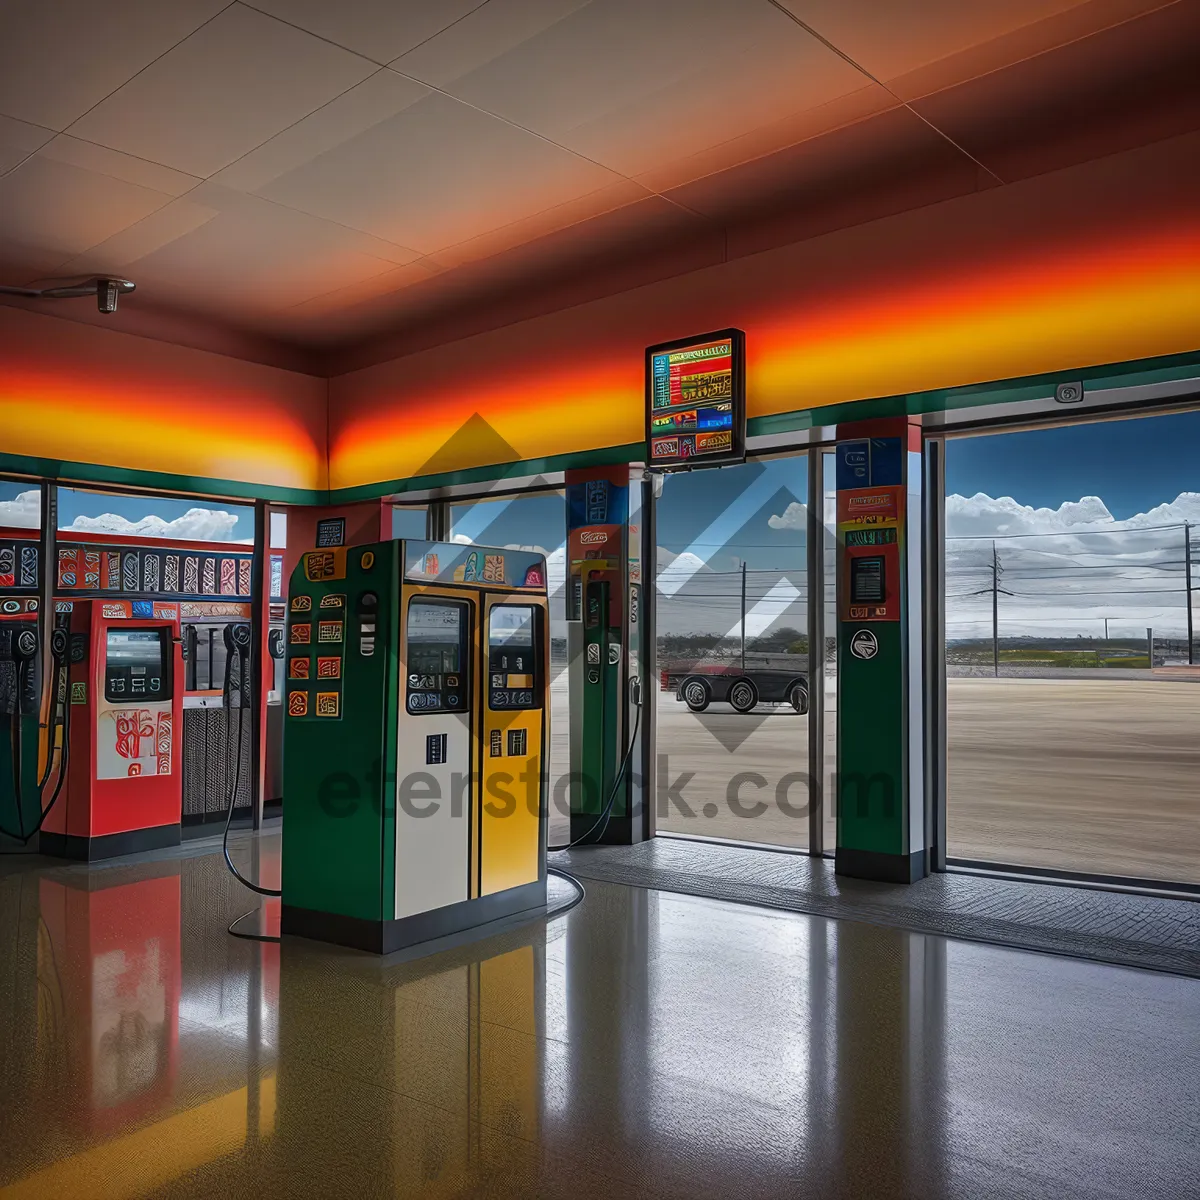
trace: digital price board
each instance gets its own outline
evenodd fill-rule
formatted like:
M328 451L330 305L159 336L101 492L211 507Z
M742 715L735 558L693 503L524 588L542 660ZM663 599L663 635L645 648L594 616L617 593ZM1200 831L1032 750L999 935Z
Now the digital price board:
M876 527L871 528L847 529L844 534L846 546L877 546L895 544L897 540L897 529L893 527Z
M745 398L745 336L741 330L728 329L649 347L646 352L646 462L652 469L685 469L743 461L745 456L746 421Z

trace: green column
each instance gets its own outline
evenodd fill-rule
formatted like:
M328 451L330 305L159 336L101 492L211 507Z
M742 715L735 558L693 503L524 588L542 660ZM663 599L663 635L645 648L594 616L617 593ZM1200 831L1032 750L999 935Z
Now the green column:
M919 433L902 422L876 424L837 446L838 674L837 773L836 779L837 829L836 871L844 876L909 883L929 873L924 812L921 659L920 531L921 465Z

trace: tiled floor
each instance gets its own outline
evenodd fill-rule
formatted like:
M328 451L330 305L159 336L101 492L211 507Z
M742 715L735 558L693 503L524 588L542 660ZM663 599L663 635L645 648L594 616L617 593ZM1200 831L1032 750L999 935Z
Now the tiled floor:
M225 926L253 904L210 850L100 868L3 863L0 891L0 1197L270 1196L871 1197L1191 1197L1200 1186L1200 981L598 881L571 913L428 959L396 964L300 941L266 946L230 939ZM263 877L270 878L279 839L261 839Z
M953 872L934 874L909 886L862 881L835 875L833 860L714 842L663 836L632 846L587 846L562 855L559 865L585 878L757 904L896 927L919 933L946 935L1200 977L1200 897L1185 899Z

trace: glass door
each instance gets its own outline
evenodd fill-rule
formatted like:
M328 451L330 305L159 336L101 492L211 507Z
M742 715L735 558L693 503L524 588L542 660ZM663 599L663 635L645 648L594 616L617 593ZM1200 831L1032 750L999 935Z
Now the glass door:
M1200 677L1193 640L1196 523L1200 518L1200 411L948 438L945 443L946 848L949 860L1200 885Z
M657 832L797 847L808 845L809 796L808 707L810 703L807 587L808 457L801 454L665 477L656 510L657 548L656 609L659 686L656 697L658 778L655 816Z

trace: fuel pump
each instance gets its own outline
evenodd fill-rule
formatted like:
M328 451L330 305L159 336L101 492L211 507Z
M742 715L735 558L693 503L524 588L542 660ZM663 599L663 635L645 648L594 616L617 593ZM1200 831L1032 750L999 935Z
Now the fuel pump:
M67 776L69 757L69 733L70 709L65 691L69 640L67 630L58 625L52 630L50 647L54 676L44 768L39 778L36 767L40 740L39 704L40 700L39 639L36 622L12 620L0 622L0 715L5 716L9 732L7 743L16 829L0 824L0 833L25 845L38 833L59 796ZM60 749L58 777L48 803L44 803L44 792L54 768L55 750ZM37 819L28 828L26 822L27 807L36 809ZM5 789L5 781L0 779L0 789Z
M179 844L182 811L181 764L181 729L183 679L178 603L104 599L66 601L56 619L71 622L65 657L70 658L69 679L60 678L57 696L70 715L69 755L78 768L68 774L64 804L46 821L38 847L43 854L92 861Z
M551 850L604 841L621 845L645 837L644 773L628 771L634 755L645 746L638 740L641 727L641 681L646 669L646 637L642 599L643 481L628 468L568 474L567 507L568 648L570 700L570 841Z
M243 713L250 705L252 626L244 622L226 624L223 634L226 651L226 663L222 691L224 708L226 715L226 745L234 748L234 766L222 842L223 855L228 869L239 882L258 895L276 898L282 894L279 890L265 888L242 875L233 863L228 846L229 832L241 782L245 723ZM237 724L236 737L233 728L235 719Z

